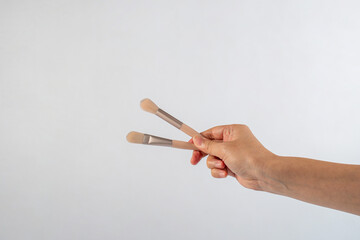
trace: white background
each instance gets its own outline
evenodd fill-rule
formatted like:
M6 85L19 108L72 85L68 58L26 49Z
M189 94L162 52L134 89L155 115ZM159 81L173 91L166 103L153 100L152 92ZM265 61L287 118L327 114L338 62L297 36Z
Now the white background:
M231 178L221 180L212 178L204 162L194 167L188 163L192 152L173 149L129 144L125 139L127 132L134 130L180 140L188 140L187 136L155 116L140 110L139 103L142 98L149 97L165 110L199 131L221 124L246 123L265 146L277 154L308 157L342 163L360 164L360 1L168 1L78 1L38 1L0 0L0 239L227 239L360 239L360 222L357 216L312 205L288 198L244 189Z

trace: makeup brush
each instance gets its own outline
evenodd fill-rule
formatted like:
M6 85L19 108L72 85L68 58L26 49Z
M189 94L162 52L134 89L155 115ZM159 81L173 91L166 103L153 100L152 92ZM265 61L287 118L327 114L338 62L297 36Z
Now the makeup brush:
M176 148L194 150L198 150L194 145L188 142L181 141L168 139L160 137L133 131L129 133L128 132L127 138L126 136L128 142L132 143L143 144L151 145L164 146Z
M164 120L182 131L191 137L195 136L195 135L199 134L199 133L187 125L177 119L158 107L155 103L150 100L151 99L145 98L147 99L143 99L140 103L141 108L145 111L149 112L156 115Z

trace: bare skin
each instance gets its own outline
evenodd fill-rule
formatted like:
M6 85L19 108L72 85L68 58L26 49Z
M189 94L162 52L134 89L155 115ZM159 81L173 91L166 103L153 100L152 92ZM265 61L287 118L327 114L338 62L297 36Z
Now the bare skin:
M341 164L304 158L279 156L269 151L259 142L246 125L227 125L223 126L218 126L205 131L191 140L201 151L194 151L190 162L195 165L204 157L208 154L207 165L210 170L213 177L218 178L224 178L229 175L234 177L244 187L255 190L265 191L286 196L314 204L360 215L360 165Z

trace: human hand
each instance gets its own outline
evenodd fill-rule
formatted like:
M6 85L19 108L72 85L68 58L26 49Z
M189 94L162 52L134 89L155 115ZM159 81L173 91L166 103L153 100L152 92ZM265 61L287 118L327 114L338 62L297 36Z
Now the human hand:
M268 150L255 138L255 137L246 125L235 124L237 125L228 125L213 127L201 133L201 135L195 136L189 141L195 143L193 144L202 151L194 151L190 162L195 165L204 157L208 154L207 163L208 168L211 169L212 176L216 178L224 178L228 175L235 177L240 184L247 188L258 190L263 190L262 186L267 183L262 182L262 175L267 162L277 156Z

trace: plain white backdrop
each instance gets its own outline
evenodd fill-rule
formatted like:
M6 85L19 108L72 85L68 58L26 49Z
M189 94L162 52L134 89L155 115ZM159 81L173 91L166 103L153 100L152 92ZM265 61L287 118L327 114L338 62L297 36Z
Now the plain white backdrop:
M360 239L359 217L280 196L244 189L231 178L220 180L212 178L204 162L194 167L188 163L192 152L167 148L128 144L124 137L133 130L180 140L188 140L187 136L158 118L141 110L138 104L142 98L149 97L165 110L199 131L221 124L246 123L266 147L277 154L308 157L336 162L360 164L360 1L193 1L133 1L37 0L32 1L0 0L0 240L28 239L249 239Z

